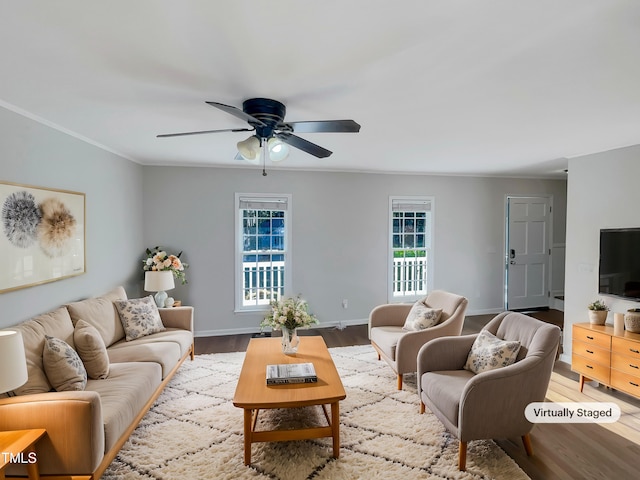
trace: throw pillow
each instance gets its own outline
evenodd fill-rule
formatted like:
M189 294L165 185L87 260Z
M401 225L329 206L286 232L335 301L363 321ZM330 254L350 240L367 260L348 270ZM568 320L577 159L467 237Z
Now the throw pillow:
M437 325L440 319L442 313L442 309L436 309L429 307L426 303L424 299L418 301L413 305L406 318L403 330L410 331L416 331L425 329Z
M464 368L478 374L487 371L508 366L514 363L520 348L520 342L502 340L486 330L481 330L473 344Z
M114 302L118 311L125 333L125 340L129 341L158 332L164 331L165 327L162 323L159 312L153 297L149 296L137 299L123 300L115 300Z
M75 346L87 372L88 377L92 379L103 379L107 378L109 371L109 359L106 347L104 341L96 328L85 321L80 319L76 323L73 335Z
M68 344L62 340L46 335L43 352L43 363L45 372L50 383L56 391L81 391L85 389L87 381L87 373L81 360L76 351Z

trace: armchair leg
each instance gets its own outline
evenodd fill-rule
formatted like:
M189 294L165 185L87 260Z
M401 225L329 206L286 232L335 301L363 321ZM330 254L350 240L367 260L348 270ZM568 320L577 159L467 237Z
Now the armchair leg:
M425 408L425 406L424 402L420 401L420 409L419 413L422 414L424 414L426 406Z
M397 388L398 390L402 390L403 379L403 375L402 374L398 374L397 377Z
M467 442L460 441L459 444L459 462L458 467L460 471L466 471L466 460L467 446Z
M532 445L530 435L528 433L522 436L523 445L528 456L532 456L533 454Z

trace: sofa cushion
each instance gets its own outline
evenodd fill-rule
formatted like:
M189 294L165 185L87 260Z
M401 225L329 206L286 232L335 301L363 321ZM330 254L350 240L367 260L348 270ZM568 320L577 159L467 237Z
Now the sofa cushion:
M123 300L118 300L114 302L119 313L121 322L125 332L125 340L128 341L162 331L166 328L162 323L158 309L153 297L149 296L137 299Z
M80 318L96 328L100 334L106 346L108 346L121 339L125 336L119 315L113 303L116 300L126 300L127 296L124 288L120 286L101 296L84 300L66 305L74 326Z
M162 368L162 376L164 379L175 366L183 355L189 350L192 339L191 332L178 329L168 329L161 332L129 341L122 340L108 348L108 353L111 363L130 362L155 362L161 364Z
M481 330L473 344L464 367L465 369L477 374L510 365L515 362L520 346L520 341L512 341L502 340L486 330Z
M28 378L26 383L12 392L17 395L23 395L49 392L52 388L45 372L43 362L43 352L46 334L62 340L73 347L73 324L66 308L61 307L53 311L37 316L11 328L22 333L27 364Z
M85 367L88 377L92 379L103 379L107 377L109 372L109 359L105 344L97 329L83 320L78 320L75 326L74 333L74 340L77 351Z
M440 319L442 313L442 309L433 308L426 304L426 298L418 301L413 305L406 318L403 329L407 331L418 331L437 325Z
M151 362L141 362L139 363L119 363L110 365L109 377L102 380L88 380L86 390L95 391L100 395L105 438L105 451L111 449L115 443L132 423L159 386L161 382L161 368L159 364Z
M59 339L46 335L43 352L43 359L44 369L48 379L52 386L58 391L80 391L84 390L87 380L87 373L81 360L76 351L67 343Z

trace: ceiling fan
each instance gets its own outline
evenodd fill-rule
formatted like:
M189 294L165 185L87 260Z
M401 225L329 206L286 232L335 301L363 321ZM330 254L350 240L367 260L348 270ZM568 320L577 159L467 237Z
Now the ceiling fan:
M283 143L299 149L319 158L329 157L333 152L294 134L298 133L335 132L357 133L360 129L360 125L353 120L333 120L286 122L284 120L286 109L285 105L278 101L265 98L252 98L244 101L242 110L236 107L216 102L207 101L206 103L230 114L247 122L251 128L237 128L217 130L211 130L164 134L157 135L158 138L225 132L256 132L252 136L238 143L239 157L250 161L259 158L261 149L266 153L262 156L264 161L268 153L272 161L283 160L287 155Z

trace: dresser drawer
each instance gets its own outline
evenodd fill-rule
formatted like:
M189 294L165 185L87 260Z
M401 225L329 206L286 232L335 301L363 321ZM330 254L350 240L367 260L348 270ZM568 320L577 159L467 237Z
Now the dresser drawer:
M613 388L635 396L640 398L640 378L636 376L631 375L615 370L611 370L611 385Z
M609 383L609 377L610 369L609 365L602 365L585 358L574 353L572 356L572 364L571 366L572 370L577 372L592 380L597 380L607 384Z
M612 353L611 360L611 367L622 372L632 375L640 377L640 360L626 355L622 355L617 353Z
M594 362L608 367L610 364L610 351L590 344L584 344L586 343L574 339L572 343L572 353L585 358L590 362Z
M611 347L611 338L609 335L599 332L594 331L587 328L583 328L575 326L574 325L572 333L573 333L572 338L581 342L609 350Z
M617 337L612 338L612 351L621 354L637 359L640 363L640 343L633 341Z

